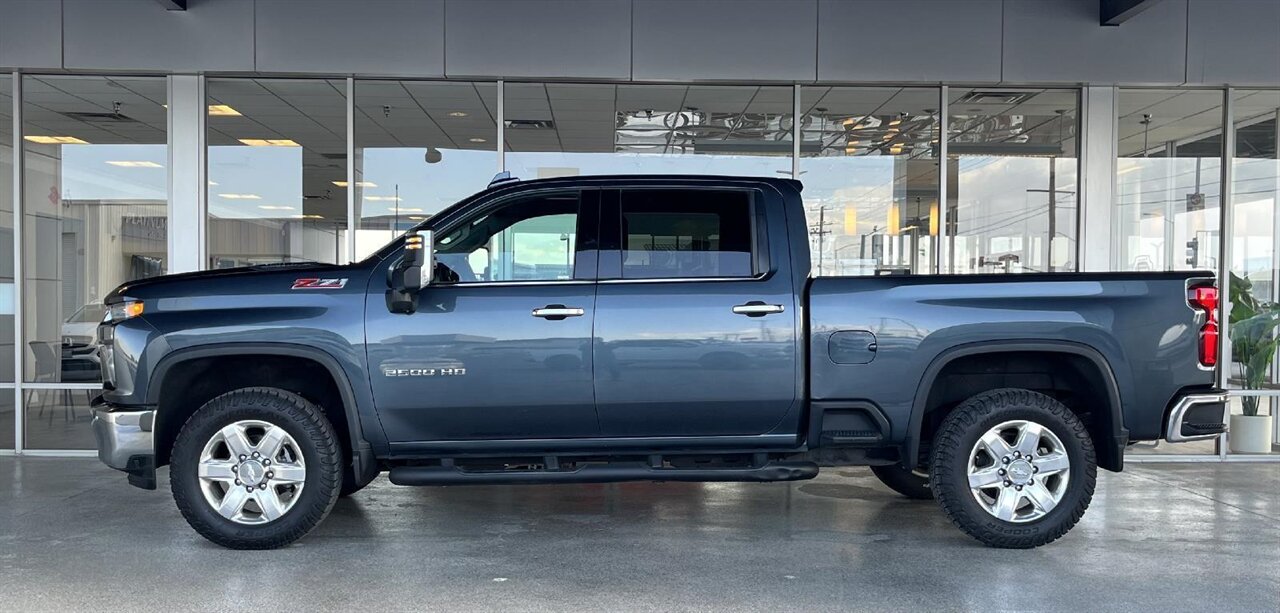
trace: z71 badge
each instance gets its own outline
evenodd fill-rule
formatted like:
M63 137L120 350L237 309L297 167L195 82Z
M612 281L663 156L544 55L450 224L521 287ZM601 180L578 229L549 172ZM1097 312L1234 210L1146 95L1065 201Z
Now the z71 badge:
M344 288L348 278L301 278L295 280L292 286L291 290L308 289L339 289Z

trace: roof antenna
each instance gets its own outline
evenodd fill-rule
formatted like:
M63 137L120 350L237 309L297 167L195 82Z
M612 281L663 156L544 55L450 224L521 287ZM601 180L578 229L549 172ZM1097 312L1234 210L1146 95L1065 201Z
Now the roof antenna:
M496 185L512 182L516 182L520 180L512 176L510 171L505 171L505 170L496 174L487 187L492 187Z

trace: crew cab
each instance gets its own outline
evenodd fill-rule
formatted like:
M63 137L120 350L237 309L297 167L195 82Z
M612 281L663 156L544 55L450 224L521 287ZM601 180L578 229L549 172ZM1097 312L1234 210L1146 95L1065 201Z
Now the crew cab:
M814 277L800 182L784 179L705 176L599 176L499 182L435 215L361 262L348 265L284 264L172 275L125 284L105 298L108 314L97 332L104 386L93 420L101 459L142 488L157 488L157 468L166 466L175 503L196 532L228 548L273 548L294 542L319 523L340 497L357 491L384 472L397 485L535 484L630 481L790 481L813 478L821 467L867 465L886 485L911 498L934 498L957 526L988 546L1037 547L1065 535L1090 504L1098 467L1119 472L1129 442L1163 439L1174 442L1214 437L1226 430L1226 396L1214 386L1217 339L1215 278L1203 272Z

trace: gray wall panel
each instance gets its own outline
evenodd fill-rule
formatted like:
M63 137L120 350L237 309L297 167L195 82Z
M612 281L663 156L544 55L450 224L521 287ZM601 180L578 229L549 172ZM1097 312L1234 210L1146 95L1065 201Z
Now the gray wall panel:
M1161 0L1116 28L1099 26L1099 0L1005 0L1003 79L1012 82L1043 82L1111 84L1181 84L1185 79L1187 0Z
M189 72L205 70L230 71L254 71L253 0L189 0L188 11L167 11L156 0L64 0L64 61L67 68L176 71Z
M256 68L262 72L310 72L331 74L391 75L440 77L444 75L444 0L367 0L356 4L347 0L256 0Z
M595 0L590 2L567 0L526 1L518 0L447 0L445 8L446 40L446 73L451 76L563 77L625 79L630 77L631 6L628 0Z
M739 80L813 80L816 76L817 0L634 0L632 73L636 80L734 79Z
M1187 59L1187 80L1191 83L1218 84L1280 84L1280 0L1190 0Z
M61 23L62 7L60 2L45 0L0 0L0 67L38 69L60 68L62 64L62 34Z
M953 0L946 2L931 0L822 0L819 9L818 79L832 81L934 82L943 81L995 82L1001 80L1001 0Z

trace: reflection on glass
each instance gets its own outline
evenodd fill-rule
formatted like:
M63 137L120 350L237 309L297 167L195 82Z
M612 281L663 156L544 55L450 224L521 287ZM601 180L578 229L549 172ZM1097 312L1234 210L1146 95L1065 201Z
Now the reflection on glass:
M91 400L98 392L94 390L78 389L41 389L24 391L23 398L25 404L24 423L24 447L31 449L96 449L96 443L91 426L92 415Z
M99 383L100 369L93 341L95 322L85 321L101 311L102 298L117 286L130 280L163 274L167 262L166 90L163 78L45 77L24 77L23 123L24 149L24 295L25 381L44 383Z
M208 247L210 269L289 261L316 261L334 263L345 260L346 192L334 182L346 183L346 81L301 79L209 79L208 84Z
M986 273L1075 271L1077 267L1077 152L1078 94L1076 90L957 88L950 91L948 137L948 256L948 270L955 273Z
M1218 264L1219 242L1219 213L1222 146L1222 93L1218 91L1170 90L1120 90L1118 107L1118 152L1116 184L1118 247L1116 268L1122 270L1215 270Z
M514 176L524 179L564 176L637 173L784 176L791 175L793 92L791 87L542 84L510 83L504 85L506 166Z
M0 382L13 382L14 372L13 322L14 309L13 220L13 180L12 83L10 75L0 75L0 355ZM0 449L13 447L13 422L12 401L7 412L0 409Z
M497 171L496 85L489 83L394 81L358 81L355 85L355 186L348 187L344 178L336 192L345 199L346 189L355 189L359 225L356 235L356 260L365 257L403 232L449 205L485 188Z
M807 87L802 90L801 155L800 164L814 275L856 275L936 272L938 170L935 152L937 146L939 89L929 88Z
M1280 134L1280 91L1239 90L1235 92L1234 109L1236 143L1231 187L1233 223L1230 266L1231 281L1229 326L1230 344L1230 386L1249 391L1234 404L1229 440L1231 452L1258 453L1280 452L1273 446L1280 437L1276 422L1280 407L1280 397L1253 395L1259 392L1280 390L1280 270L1280 156L1277 152L1277 141Z

